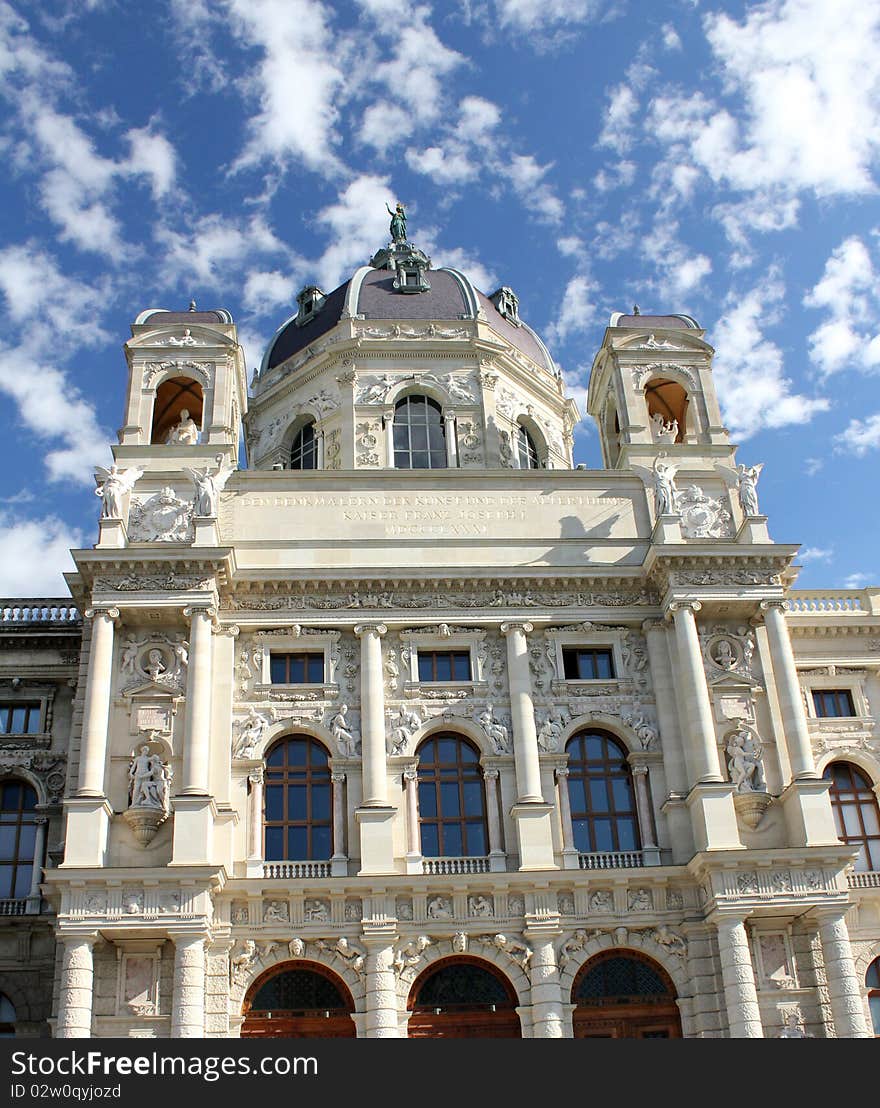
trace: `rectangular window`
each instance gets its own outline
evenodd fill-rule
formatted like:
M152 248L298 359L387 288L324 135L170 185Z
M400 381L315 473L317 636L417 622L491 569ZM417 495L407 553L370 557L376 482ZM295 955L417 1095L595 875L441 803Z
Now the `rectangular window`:
M39 733L41 720L40 704L0 703L0 734L32 734Z
M419 681L427 682L470 681L471 677L470 651L418 651L418 665Z
M272 684L320 684L324 682L324 654L315 652L281 653L272 652L270 658L270 679Z
M567 680L614 679L613 655L610 648L595 648L565 647L563 651L564 674Z
M812 691L813 703L816 716L820 718L847 717L852 717L856 715L850 689L822 690L817 689Z

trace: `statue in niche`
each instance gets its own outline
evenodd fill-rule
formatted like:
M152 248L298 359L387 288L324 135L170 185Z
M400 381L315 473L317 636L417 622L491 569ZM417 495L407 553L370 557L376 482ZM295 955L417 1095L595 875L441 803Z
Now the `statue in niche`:
M730 778L739 793L750 792L762 792L766 791L761 760L762 752L762 745L756 736L747 728L741 727L729 736L726 747Z
M679 428L677 420L673 418L669 421L665 421L661 413L655 411L650 418L651 428L653 441L656 443L675 443L678 435Z
M155 683L160 683L163 676L167 674L168 670L161 650L154 648L148 651L146 669L150 679Z
M264 918L264 922L275 923L279 923L288 922L288 906L284 903L280 901L271 901L265 909Z
M386 209L391 216L390 231L392 241L396 244L402 244L407 242L407 219L404 207L401 202L397 201L394 212L386 203Z
M358 752L358 744L352 732L347 718L348 710L347 704L343 703L331 722L331 729L341 754L345 757L356 757Z
M129 803L132 808L144 807L157 809L163 812L167 811L169 788L172 775L170 767L164 763L158 754L151 754L147 744L141 746L138 753L133 756L129 768L130 796Z
M478 717L478 721L493 745L496 754L509 753L510 745L507 727L494 719L492 706L490 703Z
M720 668L727 669L732 669L736 663L736 654L729 640L725 639L721 639L715 646L713 654L713 659Z
M196 493L194 503L194 514L199 517L216 517L219 509L219 496L235 468L231 465L223 466L223 454L217 454L214 459L217 466L216 472L211 473L209 468L203 472L189 468L185 470L194 482Z
M757 494L757 484L763 467L763 463L749 468L742 463L737 466L738 482L738 491L741 508L745 516L755 516L760 515Z
M422 720L418 710L402 704L399 710L397 724L392 728L388 744L388 753L392 756L402 755L415 732L422 726Z
M131 491L137 481L143 474L145 470L138 468L132 468L122 472L117 465L113 463L109 470L97 467L97 476L103 482L95 489L95 495L102 498L101 518L123 519L123 501L125 494Z
M191 417L188 409L182 408L180 414L180 420L169 431L166 437L166 445L193 445L197 443L199 438L199 428Z
M234 758L252 758L268 724L268 720L253 707L251 707L246 718L240 723L240 733L233 750Z
M134 635L128 635L122 652L120 664L120 673L134 675L138 651L142 643L137 641Z

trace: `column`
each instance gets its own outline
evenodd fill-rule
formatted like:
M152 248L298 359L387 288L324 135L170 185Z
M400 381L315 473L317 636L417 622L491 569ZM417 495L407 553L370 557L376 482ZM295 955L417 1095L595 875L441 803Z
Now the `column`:
M659 854L659 849L655 841L651 806L648 787L648 766L644 764L632 764L631 769L634 781L636 806L645 865L658 865L660 861Z
M568 784L569 771L568 767L559 767L555 772L556 779L563 844L563 869L579 869L579 853L574 843Z
M499 777L499 770L494 768L486 768L483 775L485 783L490 865L490 872L504 872L506 868L506 855L504 850L499 815L499 799L498 795Z
M93 977L93 950L97 935L62 938L63 951L58 1010L55 1038L90 1038L92 1033Z
M393 970L393 949L384 938L363 939L367 950L365 961L365 1000L366 1004L365 1023L365 1038L399 1038L399 1025L395 976Z
M838 1038L868 1038L872 1037L867 1025L859 980L854 965L844 907L837 907L826 911L817 912L820 938L834 1023Z
M84 701L78 789L77 795L81 797L103 797L112 677L114 622L120 615L118 608L89 609L85 612L86 618L92 618L92 632L88 674Z
M813 757L809 732L788 629L784 613L784 600L762 601L760 607L764 611L771 661L791 766L793 779L816 779L817 774Z
M345 846L346 813L345 804L345 773L341 771L331 771L331 782L333 822L333 853L331 859L331 876L347 876L347 857Z
M263 798L264 778L263 767L252 770L248 775L248 781L251 787L250 792L250 819L248 857L251 862L263 861L262 836Z
M174 935L173 939L175 948L171 1038L203 1038L205 1034L205 975L206 969L205 940L203 935Z
M421 859L418 796L418 768L416 763L405 768L403 773L406 809L406 840L408 857Z
M190 619L189 653L186 696L186 722L183 755L181 795L209 795L209 762L212 670L212 622L216 612L214 608L206 606L184 608L184 616Z
M362 624L354 627L354 632L361 640L361 731L363 774L363 806L388 806L384 707L384 681L382 665L381 638L387 630L384 624Z
M505 623L499 628L507 640L508 675L510 691L513 737L518 803L528 802L543 803L534 708L532 699L527 636L534 629L531 623Z
M384 414L383 421L385 430L386 462L386 467L390 469L395 469L394 444L394 408Z
M532 946L532 956L529 965L532 1005L532 1038L564 1038L563 1001L553 940L561 933L555 928L551 936L543 932L536 934L532 928L523 935Z
M48 819L44 817L38 817L34 822L36 828L33 858L33 866L31 884L28 896L27 914L39 914L41 902L40 887L44 857Z
M682 700L687 706L688 742L686 751L690 765L692 781L719 782L723 780L719 762L715 731L695 617L702 606L699 601L677 601L668 606L673 615L679 659L679 672L684 694Z
M322 471L325 467L325 433L322 426L319 430L316 426L316 468Z
M723 916L715 920L717 928L725 999L728 1017L730 1038L763 1038L763 1032L748 938L743 919L739 917Z
M449 468L457 468L458 464L457 438L456 435L456 418L454 412L448 411L444 413L445 438L447 455L447 464Z

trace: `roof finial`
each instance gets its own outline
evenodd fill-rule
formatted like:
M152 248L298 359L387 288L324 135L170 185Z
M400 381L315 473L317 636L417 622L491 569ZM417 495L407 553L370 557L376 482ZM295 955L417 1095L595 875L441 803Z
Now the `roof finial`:
M188 310L191 312L195 312L197 310L196 303L195 299L191 299Z
M633 316L640 316L640 308L638 304L634 304L632 311Z

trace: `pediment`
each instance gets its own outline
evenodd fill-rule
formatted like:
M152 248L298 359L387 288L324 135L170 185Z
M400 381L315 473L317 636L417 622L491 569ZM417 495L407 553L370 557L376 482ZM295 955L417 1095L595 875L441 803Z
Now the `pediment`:
M128 350L167 350L179 353L219 347L235 348L236 344L233 339L214 328L201 324L194 323L190 326L179 324L157 328L129 339L125 345Z
M617 351L637 352L645 358L659 360L667 355L684 352L697 352L711 356L714 352L713 348L703 340L684 330L669 330L653 332L646 330L636 330L622 338L615 338L613 346Z

